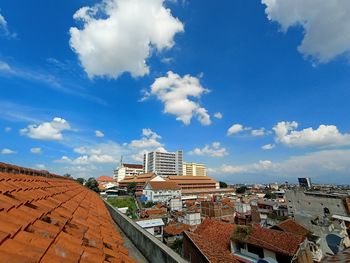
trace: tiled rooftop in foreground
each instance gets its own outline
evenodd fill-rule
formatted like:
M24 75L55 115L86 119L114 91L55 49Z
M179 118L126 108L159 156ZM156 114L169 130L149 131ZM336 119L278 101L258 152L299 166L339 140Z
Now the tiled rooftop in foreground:
M56 176L52 178L40 176L31 176L18 173L10 173L2 171L0 175L0 262L81 262L134 262L128 255L128 250L123 247L123 241L103 202L98 195L72 180Z

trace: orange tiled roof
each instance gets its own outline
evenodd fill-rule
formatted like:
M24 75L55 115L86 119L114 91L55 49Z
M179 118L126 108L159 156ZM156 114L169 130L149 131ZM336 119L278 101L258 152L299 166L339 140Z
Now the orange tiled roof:
M253 225L251 232L243 239L240 241L261 247L276 252L290 256L292 256L296 253L298 249L300 244L304 241L305 237L286 232L261 227L260 225ZM234 233L233 236L234 239Z
M148 183L152 188L154 190L174 190L181 189L177 183L176 182L168 181L149 181Z
M299 235L304 236L306 236L311 232L305 228L291 219L287 219L279 223L279 224L275 226L283 231Z
M212 263L222 263L220 262L234 263L238 262L230 252L229 248L230 244L230 238L235 228L235 225L210 219L205 219L197 228L193 233L187 233L191 240Z
M172 222L165 226L164 229L164 233L168 234L169 235L178 235L186 231L190 230L191 226L189 225L177 222Z
M57 178L57 179L0 172L0 262L110 262L133 262L128 255L128 250L123 247L123 241L114 224L103 202L98 195L72 180Z
M95 179L99 182L115 182L115 181L112 177L108 176L99 176L99 177Z

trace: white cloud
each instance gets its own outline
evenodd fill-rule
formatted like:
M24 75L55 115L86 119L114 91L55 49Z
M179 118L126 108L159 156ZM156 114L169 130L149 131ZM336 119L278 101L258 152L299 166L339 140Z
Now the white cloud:
M344 133L345 134L340 133L337 127L333 125L321 125L316 129L308 128L298 131L298 123L294 121L292 122L287 122L283 121L276 124L273 128L275 134L275 138L276 142L281 143L287 146L294 147L304 147L308 146L325 147L343 146L350 145L350 134Z
M213 157L222 157L229 154L226 149L227 148L221 147L221 146L220 142L214 142L210 145L206 145L202 148L196 148L189 152L189 154L202 156L205 155Z
M98 137L104 137L104 133L102 131L96 130L95 132L95 136Z
M220 112L216 112L214 115L214 117L218 119L222 119L223 117L222 113Z
M203 125L210 125L211 123L210 117L206 109L200 106L199 102L192 99L199 99L201 95L210 91L202 87L198 78L188 75L181 77L178 74L168 71L166 76L157 78L152 85L149 95L154 95L161 101L164 103L164 112L175 115L177 120L182 121L186 125L190 124L192 117L197 117L198 121Z
M161 138L161 136L149 129L143 129L142 132L142 138L137 140L132 140L130 144L130 147L135 148L154 148L163 147L164 145L157 140Z
M12 128L10 127L5 127L4 130L6 132L11 132L12 130Z
M1 150L1 154L6 155L15 154L16 152L10 149L6 148L5 148Z
M240 133L241 132L252 129L248 127L245 127L241 124L234 124L227 130L227 134L228 136Z
M149 68L146 61L151 55L154 50L159 51L173 47L175 34L184 31L183 24L176 18L172 16L170 9L164 7L164 0L105 0L98 4L92 7L81 7L74 15L74 19L83 22L83 28L79 29L75 27L70 28L70 45L74 51L78 54L82 64L89 77L100 76L106 76L112 78L116 78L124 72L130 72L133 77L143 76L149 73Z
M228 174L234 174L255 173L260 172L266 170L267 170L273 167L275 165L269 160L260 160L259 162L250 164L240 165L233 165L223 164L221 167L217 168L210 168L213 173L221 174L219 173Z
M57 140L55 141L63 140L63 136L62 132L66 130L70 130L71 129L70 125L65 119L57 117L56 117L50 122L45 122L39 125L34 124L20 130L21 135L25 135L31 138L41 140Z
M275 148L275 144L265 144L267 145L263 145L261 148L264 150L270 150L274 148Z
M31 148L30 151L30 152L34 154L38 154L42 153L42 149L39 147L33 147L35 148Z
M9 64L3 61L0 61L0 72L6 72L11 73L12 71L12 70Z
M45 168L47 167L43 164L38 164L37 163L36 168L43 170L47 169Z
M278 22L281 26L283 31L287 31L290 27L297 26L302 26L304 30L304 37L301 43L298 47L298 51L307 57L311 57L319 63L326 63L338 56L350 52L350 1L346 0L319 1L315 0L262 0L262 3L266 5L265 11L269 20Z
M11 34L8 28L8 24L4 16L0 14L0 34L2 34L8 37L16 37L16 34L14 33ZM1 69L1 65L0 67Z
M260 136L264 136L270 133L268 132L270 131L266 131L265 128L261 128L259 129L255 129L251 131L251 135L256 137Z

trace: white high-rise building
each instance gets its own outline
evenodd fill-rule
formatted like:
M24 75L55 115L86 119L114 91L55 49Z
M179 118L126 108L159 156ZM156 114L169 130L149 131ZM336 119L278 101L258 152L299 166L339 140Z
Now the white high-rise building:
M179 150L175 152L159 152L155 151L144 154L144 172L146 173L153 172L160 176L165 177L171 175L183 175L183 150Z
M114 174L113 178L119 182L125 178L127 176L132 176L143 173L143 165L141 164L129 164L123 163L121 162L119 166L114 170Z
M206 166L204 164L194 163L193 162L191 163L184 162L183 167L183 175L194 176L207 176L206 170Z

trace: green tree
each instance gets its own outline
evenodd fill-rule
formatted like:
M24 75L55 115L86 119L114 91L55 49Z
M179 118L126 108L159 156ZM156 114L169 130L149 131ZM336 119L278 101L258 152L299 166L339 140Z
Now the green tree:
M136 188L136 183L134 182L130 182L132 183L128 183L127 188L127 192L130 193L135 194Z
M67 173L63 175L64 177L71 178L72 177L71 174L69 174Z
M92 177L88 179L85 185L85 186L94 191L98 193L99 192L98 183L95 178Z
M86 180L83 178L77 178L76 181L81 184L83 185L84 184Z
M270 191L266 192L266 193L264 197L268 199L276 199L276 195Z
M227 188L228 187L227 183L226 183L222 181L219 182L220 188Z
M244 192L248 189L247 188L246 186L244 186L237 188L236 191L237 194L241 194L246 193Z

